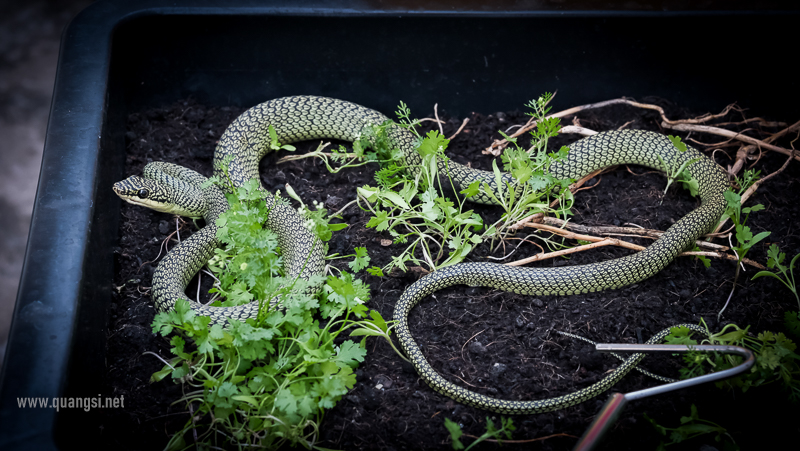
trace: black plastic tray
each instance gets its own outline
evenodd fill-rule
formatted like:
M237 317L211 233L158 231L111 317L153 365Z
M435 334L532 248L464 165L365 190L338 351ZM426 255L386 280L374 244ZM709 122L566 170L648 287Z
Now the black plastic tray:
M295 94L325 95L354 101L390 114L401 99L419 113L435 103L452 115L513 110L545 91L558 91L557 108L621 97L661 96L691 108L716 112L733 100L750 109L750 114L792 119L800 114L800 92L793 59L800 45L797 11L566 11L556 4L551 10L529 11L525 2L432 2L427 10L407 9L402 2L341 1L333 8L329 2L300 1L266 4L254 1L191 1L96 2L75 19L64 34L41 172L26 256L0 385L0 449L45 449L90 447L98 432L96 411L19 408L20 398L95 397L103 383L107 313L112 288L113 248L118 238L119 201L109 186L124 175L124 122L128 113L190 96L206 104L249 106L271 98ZM643 9L659 9L655 1Z

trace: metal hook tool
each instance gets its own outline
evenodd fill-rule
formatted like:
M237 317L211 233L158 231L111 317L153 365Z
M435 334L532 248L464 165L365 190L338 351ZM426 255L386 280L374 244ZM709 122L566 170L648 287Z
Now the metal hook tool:
M718 352L728 354L736 354L746 359L735 367L724 370L629 393L613 393L576 446L573 451L588 451L594 448L601 438L615 422L628 402L639 399L709 382L717 381L738 375L752 367L755 362L754 352L742 347L725 345L697 345L693 346L681 345L641 344L596 344L596 350L602 352L658 352L685 353L694 350L704 352Z

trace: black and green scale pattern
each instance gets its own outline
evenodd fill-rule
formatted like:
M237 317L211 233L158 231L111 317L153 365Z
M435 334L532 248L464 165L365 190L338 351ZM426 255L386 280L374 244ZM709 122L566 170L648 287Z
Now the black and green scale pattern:
M627 130L600 133L580 140L572 144L566 161L551 166L551 173L557 178L578 178L600 168L618 164L637 164L665 171L669 171L680 167L684 161L700 158L688 168L692 176L698 180L701 205L671 226L661 237L644 250L632 255L604 262L566 267L528 268L514 267L491 263L465 263L437 270L414 283L405 291L396 305L393 318L396 322L396 331L402 347L423 379L437 391L466 404L504 414L538 413L559 409L582 402L606 390L641 360L641 355L635 359L632 355L616 370L600 382L574 393L560 397L533 401L514 401L492 398L463 388L448 381L435 372L425 359L409 330L407 318L410 311L419 301L438 290L455 285L484 286L520 294L537 295L570 295L618 288L639 282L659 272L681 252L714 226L724 211L726 205L723 194L729 185L721 167L690 146L686 152L680 153L667 137L654 132ZM666 335L661 332L650 340L655 343Z
M462 388L445 380L428 364L410 333L407 320L410 310L422 299L435 291L457 284L493 287L505 291L533 295L586 293L630 285L654 275L717 222L725 207L723 193L729 184L720 167L693 148L680 153L667 137L655 132L627 130L601 133L572 143L567 161L554 164L550 170L557 178L579 178L599 168L620 164L638 164L669 172L688 160L700 158L687 168L700 185L701 205L669 228L664 235L645 250L627 257L588 265L554 268L521 268L489 263L465 263L437 270L416 282L403 293L395 308L396 331L402 347L423 379L437 391L463 403L505 414L544 412L577 404L606 390L642 359L642 354L632 355L616 370L597 384L569 395L551 399L525 402L494 399ZM258 176L258 162L269 150L268 125L274 126L279 142L285 144L309 139L330 138L351 141L359 138L366 127L382 123L387 119L383 114L349 102L316 96L294 96L268 101L246 111L228 127L219 142L214 155L214 174L222 176L222 162L230 155L229 174L236 186ZM172 309L177 299L185 299L186 284L209 259L217 245L215 219L227 206L221 191L211 186L204 190L206 227L173 249L159 264L153 278L152 296L159 311ZM278 234L287 276L306 279L323 271L324 265L321 242L304 226L304 221L293 208L275 203L274 196L265 192L268 203L275 204L266 224ZM228 308L191 304L198 314L211 316L213 323L226 324L228 318L243 320L257 315L258 303ZM439 161L440 168L452 175L458 191L477 179L497 190L492 172L475 170L456 163ZM390 142L401 150L409 167L419 163L420 159L414 148L416 137L403 127L393 126L388 131ZM197 181L205 178L193 171L159 167L152 177L163 180L167 172L195 188L173 185L176 191L199 189ZM152 206L134 199L142 183L131 178L116 185L125 185L124 199L141 205ZM485 196L469 199L481 203L491 203L491 199ZM657 342L667 334L663 331L647 342ZM158 208L164 211L176 210L172 206Z

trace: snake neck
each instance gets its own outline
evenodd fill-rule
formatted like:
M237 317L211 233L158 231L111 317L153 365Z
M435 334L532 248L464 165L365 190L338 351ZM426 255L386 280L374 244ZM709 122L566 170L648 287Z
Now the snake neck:
M212 184L203 189L203 196L206 200L207 208L203 215L207 227L212 226L216 227L216 223L220 216L229 209L229 204L225 195L220 187L216 184Z

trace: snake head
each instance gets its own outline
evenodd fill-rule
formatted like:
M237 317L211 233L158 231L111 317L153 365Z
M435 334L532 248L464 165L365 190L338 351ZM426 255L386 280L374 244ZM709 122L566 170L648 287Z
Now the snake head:
M161 212L196 218L202 217L207 207L201 191L174 180L155 180L138 176L131 176L126 179L115 183L112 188L119 197L129 203L146 207Z

